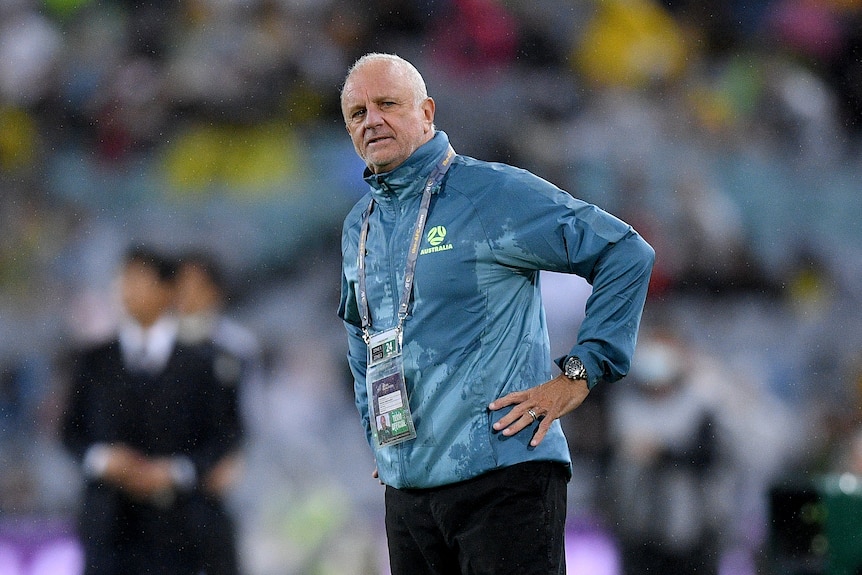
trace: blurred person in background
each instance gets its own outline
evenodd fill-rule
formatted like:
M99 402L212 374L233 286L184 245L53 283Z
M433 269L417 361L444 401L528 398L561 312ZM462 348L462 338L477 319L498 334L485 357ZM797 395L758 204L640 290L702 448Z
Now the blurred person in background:
M178 258L176 290L176 305L179 322L178 340L190 344L211 344L231 354L240 360L244 380L254 379L260 376L262 357L261 347L254 333L229 315L227 308L229 298L227 282L222 267L214 256L202 251L190 251Z
M717 574L720 560L719 531L730 528L732 523L725 509L716 509L714 498L723 492L719 487L728 458L722 451L727 438L722 436L720 418L709 394L699 387L698 378L704 377L682 343L674 335L643 336L634 354L629 385L613 389L608 395L609 437L611 452L605 491L613 527L620 541L624 575L636 575L657 573L690 574Z
M174 312L176 272L175 262L148 248L134 247L128 252L119 272L119 290L126 315L114 338L77 354L71 362L70 387L62 429L64 443L80 463L86 482L78 528L85 555L85 575L135 575L154 572L163 575L237 575L237 565L233 528L218 494L209 490L203 481L222 458L236 449L241 433L236 396L237 374L215 368L216 357L211 347L178 342L178 323Z
M415 66L392 54L369 54L359 59L349 71L341 93L342 114L357 153L367 163L364 177L371 190L345 218L342 240L343 271L340 310L348 335L348 361L355 380L356 405L378 465L374 475L386 486L384 511L392 574L537 574L565 573L564 540L567 482L572 473L569 449L558 419L578 407L595 385L620 379L628 371L654 259L653 249L627 224L526 171L455 154L446 134L434 127L435 104ZM540 293L539 270L574 273L588 279L593 287L576 343L558 363L564 373L552 378L550 345ZM389 418L390 434L378 435L375 423L384 412Z
M239 382L237 393L241 415L245 413L245 420L250 419L246 411L248 395L255 392L263 377L262 352L256 336L253 332L228 315L226 308L228 298L227 283L223 269L215 257L203 251L190 251L180 256L177 277L176 304L179 322L178 341L184 344L212 346L216 359L215 366L226 380L235 380ZM214 492L226 496L230 490L236 486L241 472L241 453L238 451L227 456L214 467L203 481Z

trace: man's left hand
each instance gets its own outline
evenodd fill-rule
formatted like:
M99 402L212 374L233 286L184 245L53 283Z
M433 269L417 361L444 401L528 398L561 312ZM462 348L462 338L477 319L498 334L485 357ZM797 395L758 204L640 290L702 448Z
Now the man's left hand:
M574 410L582 403L589 393L586 381L570 379L561 373L555 378L540 385L523 391L513 392L494 401L489 406L490 410L495 411L508 406L514 406L511 411L494 424L494 429L501 432L505 436L512 436L534 423L534 413L539 425L529 445L534 447L539 445L545 436L553 421Z

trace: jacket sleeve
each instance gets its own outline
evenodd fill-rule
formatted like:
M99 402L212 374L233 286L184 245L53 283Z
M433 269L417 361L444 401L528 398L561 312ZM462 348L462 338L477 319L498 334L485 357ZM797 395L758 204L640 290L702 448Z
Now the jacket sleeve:
M123 399L116 397L116 389L112 384L119 376L111 359L120 355L116 343L95 348L71 351L63 360L61 367L66 385L60 431L63 445L76 460L83 462L90 448L95 444L108 443L121 440L120 431L125 420L122 409Z
M576 274L586 279L592 286L592 294L586 304L586 315L569 355L577 355L587 368L590 389L600 381L610 382L618 380L628 372L635 344L655 255L653 248L629 225L594 205L579 200L532 174L520 171L498 193L494 206L519 205L518 210L491 207L483 212L493 219L487 228L499 228L502 241L495 242L495 256L501 264L529 269L554 271ZM516 230L507 235L503 230Z
M360 415L360 419L369 445L373 447L373 437L371 429L366 381L367 351L366 345L363 339L361 330L352 324L345 322L348 338L348 352L347 356L348 364L354 379L354 394L356 407Z
M359 414L369 445L373 445L373 436L371 430L366 384L367 350L363 337L356 296L355 283L348 280L348 275L355 275L354 263L356 259L356 230L345 224L342 240L342 250L343 264L340 300L337 314L343 321L348 337L348 343L347 362L354 380L355 404Z
M655 255L654 251L633 229L620 239L607 244L599 253L588 279L594 288L586 304L586 314L579 331L576 343L568 354L578 356L587 368L590 389L600 381L611 382L618 380L628 373L635 348L640 321L647 294L647 289ZM563 357L557 361L562 364Z
M91 443L90 434L87 418L87 407L91 402L87 392L85 369L82 365L87 361L84 357L77 357L68 362L71 366L68 379L69 383L65 398L61 428L62 443L72 456L79 462L83 461L84 455Z
M195 447L187 453L199 476L207 473L224 457L240 447L243 436L243 429L239 406L239 387L241 383L240 359L229 352L214 345L206 345L194 350L204 364L200 372L201 397L206 399L199 404L202 411L202 419L206 421L208 426L207 434L202 433ZM192 355L192 350L186 349L183 354L188 356ZM233 365L229 370L225 367L229 364Z

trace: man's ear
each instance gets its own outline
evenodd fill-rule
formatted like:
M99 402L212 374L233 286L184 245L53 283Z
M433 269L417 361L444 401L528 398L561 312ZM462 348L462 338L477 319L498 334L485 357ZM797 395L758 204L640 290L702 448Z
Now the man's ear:
M433 128L436 105L432 97L428 97L421 103L421 107L426 123L426 130L429 130Z

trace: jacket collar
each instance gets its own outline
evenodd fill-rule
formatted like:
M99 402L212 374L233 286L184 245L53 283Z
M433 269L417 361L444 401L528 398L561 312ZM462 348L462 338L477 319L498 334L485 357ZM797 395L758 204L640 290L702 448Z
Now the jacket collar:
M449 140L445 132L438 130L432 139L420 147L403 163L392 171L379 174L373 174L366 168L363 179L370 185L372 194L376 200L402 199L421 194L427 179L436 165L449 148Z

